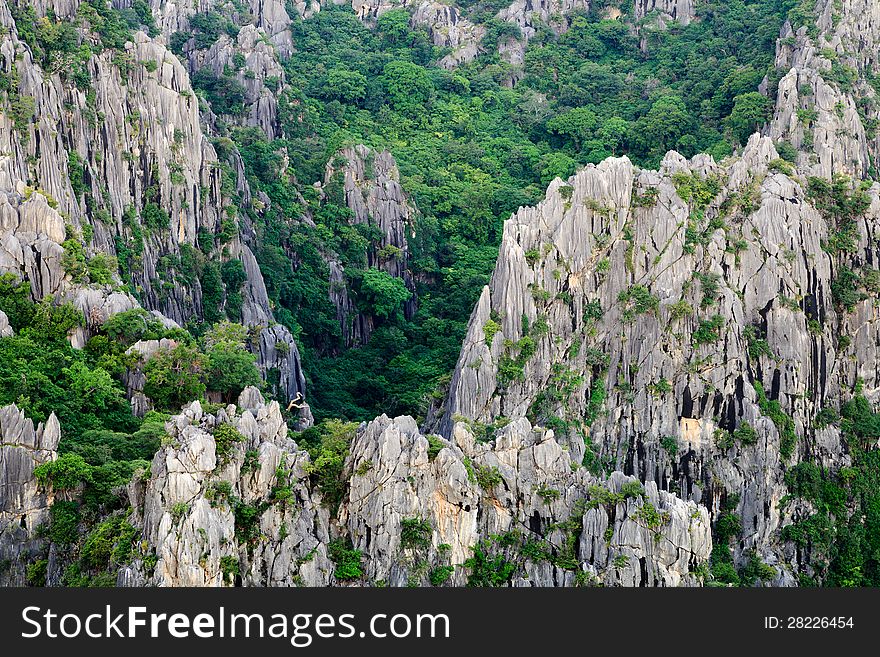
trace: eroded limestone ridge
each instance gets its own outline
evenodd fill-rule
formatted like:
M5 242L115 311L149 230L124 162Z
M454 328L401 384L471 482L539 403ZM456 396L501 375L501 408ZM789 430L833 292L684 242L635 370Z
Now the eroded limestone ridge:
M231 314L259 334L258 365L264 373L277 371L278 392L290 400L304 394L306 384L291 331L275 322L262 274L253 253L254 230L221 188L223 166L204 126L187 70L165 43L165 36L138 32L117 52L108 49L91 56L85 64L92 83L87 91L65 81L62 70L44 70L19 34L7 2L0 0L0 64L3 74L16 81L15 97L30 110L14 121L10 112L0 114L0 262L0 273L12 273L30 284L35 301L51 295L58 301L73 301L84 313L87 325L71 341L81 348L94 329L111 315L140 305L159 314L169 327L211 314ZM221 260L239 260L245 279L238 290L223 288L206 293L195 267L193 254L202 248L217 267ZM266 61L264 45L244 30L241 47L253 47L249 61L266 77L278 72ZM254 85L255 124L271 128L271 104ZM75 16L80 3L58 0L37 8L62 18ZM101 280L91 274L85 263L110 256L116 257ZM252 202L243 171L235 171L242 199ZM80 261L75 271L63 263L66 253L71 262Z
M61 434L57 418L52 413L45 424L35 424L13 404L0 408L0 489L0 565L0 586L24 586L26 578L26 565L30 558L41 552L43 546L37 530L48 520L49 509L55 498L54 491L38 484L34 471L37 466L55 460L57 456L56 450Z
M775 113L770 126L770 135L776 140L788 140L801 151L798 161L799 169L826 178L840 171L863 179L874 171L880 147L876 126L880 113L877 106L877 91L870 82L880 71L877 52L880 45L880 5L872 0L822 0L816 4L817 22L794 28L787 22L777 43L776 67L785 73L778 85Z
M342 471L349 483L335 510L315 482L316 463L289 437L277 402L266 403L252 387L234 404L207 414L197 402L167 423L168 436L148 471L129 486L133 522L142 533L143 554L118 576L121 585L205 586L238 583L246 585L461 585L487 578L522 587L585 584L672 586L697 584L696 573L710 557L711 539L708 510L617 472L598 479L583 468L572 470L570 454L549 429L533 428L525 418L511 423L489 441L477 440L465 423L456 424L450 440L422 434L411 417L381 417L356 429ZM473 561L475 550L483 558L503 557L503 573ZM348 561L337 552L345 544Z
M400 184L400 174L395 159L388 150L375 151L364 144L343 148L327 163L321 192L323 197L349 209L351 213L350 225L366 225L377 230L378 240L367 252L367 265L402 280L412 295L404 304L404 316L411 319L417 307L414 278L409 266L410 250L408 239L414 235L416 211L415 206ZM326 254L330 276L330 298L336 309L344 341L347 346L363 345L367 343L374 328L376 318L358 309L345 276L345 270L337 254Z
M719 164L702 154L689 161L672 151L657 171L638 170L624 157L586 167L566 182L555 179L539 206L520 209L505 225L497 266L473 313L450 391L440 431L448 433L462 416L491 428L522 416L558 430L576 462L592 467L613 467L708 507L716 520L731 498L743 523L742 537L734 549L739 556L755 548L769 564L796 560L794 550L781 544L777 530L797 509L781 510L785 469L808 455L827 465L847 462L846 447L839 430L813 421L820 409L848 400L859 379L871 400L878 390L876 309L870 293L843 308L839 290L841 272L868 267L876 260L874 241L880 214L880 184L858 189L865 207L847 230L852 246L842 255L829 246L842 229L829 214L815 209L825 203L791 165L779 159L771 139L754 134L741 158Z

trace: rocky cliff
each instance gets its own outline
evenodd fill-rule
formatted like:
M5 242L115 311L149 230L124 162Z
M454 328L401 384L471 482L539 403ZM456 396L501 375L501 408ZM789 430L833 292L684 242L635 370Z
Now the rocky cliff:
M42 543L39 534L42 525L48 521L50 507L54 500L54 492L39 485L34 474L35 467L54 460L60 436L60 427L54 415L50 416L47 422L36 426L14 404L0 409L0 508L0 586L24 586L26 579L26 564L42 551Z
M367 254L366 266L386 272L391 276L402 280L413 295L404 305L404 314L411 318L416 308L415 287L412 274L408 267L410 252L407 236L413 233L415 209L400 185L400 175L394 157L386 150L376 152L362 145L342 149L326 166L323 189L334 192L351 214L350 224L364 226L378 232ZM358 310L350 292L342 264L332 255L327 258L330 270L331 296L342 328L343 340L347 346L366 344L374 327L375 318Z
M773 138L787 140L802 151L798 163L802 169L814 175L829 177L836 172L845 172L860 178L876 172L876 160L880 147L876 127L880 112L875 88L869 82L878 74L877 46L880 41L880 5L864 0L823 1L816 4L818 17L815 23L808 19L804 25L787 25L778 43L776 65L786 73L779 83L775 113L769 129Z
M459 415L490 426L505 418L529 417L566 435L571 455L585 464L603 463L708 507L716 519L728 498L737 499L736 511L745 523L736 556L755 548L769 564L795 560L793 551L778 541L778 530L788 518L777 503L786 493L784 471L803 457L815 455L824 463L846 463L848 452L838 430L813 421L822 407L842 404L861 379L871 398L880 384L873 354L876 337L873 296L867 294L847 312L833 296L843 264L824 248L839 228L809 202L804 181L779 159L770 139L754 135L741 158L720 165L702 154L689 161L672 152L658 171L639 171L624 157L586 168L566 182L554 180L543 203L519 211L505 226L498 265L473 314L448 398L441 430L449 432ZM869 269L875 258L872 237L880 209L880 185L868 189L865 212L856 219L852 260Z
M880 401L877 344L879 184L870 181L877 153L875 92L878 8L865 0L819 1L815 19L787 24L777 45L778 89L773 118L738 154L723 160L668 152L657 170L639 169L626 157L612 158L551 182L541 203L520 209L506 222L492 279L479 296L446 397L422 428L411 417L380 417L354 426L332 421L312 429L299 353L288 329L276 323L257 259L255 221L270 199L248 187L242 156L216 136L231 125L256 127L271 137L283 135L278 121L283 58L295 52L289 14L310 15L319 3L252 3L243 28L199 46L197 18L214 4L152 2L155 30L138 31L121 47L102 47L87 24L76 32L95 47L84 62L90 90L81 89L20 37L8 4L0 0L2 72L7 80L0 129L0 268L29 282L33 297L73 301L88 321L69 338L79 348L108 316L141 305L170 325L233 315L252 328L260 366L282 405L247 387L234 405L189 404L165 423L153 461L127 484L125 509L108 510L108 518L128 522L130 550L114 577L120 586L333 585L687 586L730 583L720 565L738 581L786 586L821 580L821 538L833 529L803 525L832 503L840 519L855 508L850 500L821 500L813 489L858 478L863 454L876 454L880 429L856 427ZM0 583L22 583L46 554L50 585L74 555L60 554L36 528L51 521L52 486L35 478L34 468L55 459L61 430L53 416L37 428L13 405L0 410ZM335 154L315 192L319 204L335 195L348 223L376 234L364 264L412 286L409 237L416 208L404 192L392 154L354 145ZM486 33L454 7L430 3L353 3L365 22L403 5L440 46L452 48L444 67L475 58ZM514 64L541 22L564 31L569 13L592 8L588 2L513 3L496 16L521 34L498 45ZM330 269L331 294L349 347L367 342L373 322L357 305L339 255L322 253ZM243 113L235 118L200 110L189 80L198 74L233 78L244 88ZM694 2L636 0L635 17L687 23L695 18ZM216 268L235 260L242 266L241 286L208 286L193 265ZM139 416L147 412L141 373L133 367L126 381ZM59 0L36 10L73 20L80 3ZM173 342L139 341L125 355L144 360ZM298 423L287 425L281 408L300 408ZM13 335L7 316L0 312L0 337Z
M169 438L154 459L148 477L135 479L129 488L134 520L154 554L120 571L120 583L177 586L240 584L256 586L345 584L350 581L392 585L464 585L471 571L517 586L606 585L672 586L694 584L712 549L707 509L616 472L608 478L596 478L584 469L572 471L570 455L549 430L533 428L524 418L499 431L491 442L478 441L466 424L457 424L450 440L421 434L412 418L381 418L355 429L343 470L350 483L334 510L310 476L319 466L288 434L276 401L266 404L255 389L247 389L237 403L210 415L196 402L167 424ZM466 564L474 546L508 565L502 574ZM349 541L357 570L344 571L336 547L340 541Z
M81 64L87 85L70 82L68 68L38 60L34 50L41 46L21 40L8 3L0 3L0 22L5 27L0 48L3 75L11 81L0 120L0 189L3 207L1 269L29 281L35 300L48 295L77 303L88 321L80 345L88 338L88 330L114 313L140 305L180 324L206 317L206 312L225 314L272 334L261 337L259 357L263 370L278 369L279 391L291 398L305 390L297 349L289 330L275 325L261 273L244 234L239 234L237 208L223 191L223 165L203 127L188 72L162 40L137 31L125 45L111 46L96 37L87 23L77 19L78 2L56 3L50 7L58 17L77 21L74 35L89 47ZM246 277L238 290L214 283L206 300L201 271L229 260L239 260ZM279 358L276 344L283 342L290 357Z
M695 5L698 4L698 0L635 0L634 5L634 14L636 19L640 20L652 14L657 14L662 18L668 20L673 20L685 25L691 22L695 17Z

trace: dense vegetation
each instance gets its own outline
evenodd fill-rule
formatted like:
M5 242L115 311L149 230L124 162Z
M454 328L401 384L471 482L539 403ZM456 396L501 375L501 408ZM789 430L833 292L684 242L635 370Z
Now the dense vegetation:
M839 414L832 409L826 409L815 419L818 426L831 423L839 424L853 461L850 466L831 469L810 461L801 462L786 473L786 482L791 496L782 501L786 504L797 497L810 502L816 510L783 529L783 538L793 541L802 559L811 567L800 575L800 584L806 586L826 585L847 587L880 585L880 452L875 448L880 435L880 414L873 411L859 384L851 400L844 404Z
M689 156L706 151L719 159L735 152L770 115L771 101L758 87L766 78L771 98L779 75L772 65L776 38L784 18L810 25L809 0L739 0L698 3L699 20L689 25L641 26L638 35L622 20L603 18L602 9L612 4L631 11L631 2L595 2L593 12L574 13L561 36L542 25L527 46L521 71L497 55L498 40L519 36L518 28L492 18L502 3L458 1L466 16L488 27L480 57L451 71L436 64L447 52L432 45L425 29L411 28L407 9L388 11L372 27L363 24L348 6L325 5L317 15L293 23L294 54L283 62L286 78L266 80L278 96L283 137L271 140L258 128L242 127L247 92L237 76L244 63L240 54L220 74L203 69L191 76L194 87L215 116L215 147L223 162L223 194L237 196L232 161L238 151L253 192L264 192L270 204L248 207L235 197L216 235L200 233L197 245L156 263L164 285L201 283L205 315L186 330L167 330L144 310L121 313L104 324L83 350L72 349L66 337L85 320L71 305L30 301L27 288L11 276L0 277L0 305L16 334L0 340L0 404L14 403L37 422L54 412L62 425L61 459L38 468L37 477L61 492L44 532L72 555L63 584L112 584L112 571L137 550L122 485L147 464L165 436L164 420L192 399L234 400L244 386L261 384L241 319L244 267L223 250L238 230L238 209L248 213L257 233L257 255L278 320L291 328L302 351L311 405L320 424L296 437L312 456L308 474L334 513L345 493L344 463L357 421L383 413L423 416L441 398L460 348L469 314L494 265L504 220L520 206L538 202L550 180L610 156L626 155L640 166L655 167L670 148ZM829 410L821 421L839 423L848 440L853 465L833 472L803 461L785 476L792 497L810 501L817 511L784 529L811 568L802 584L880 585L880 463L868 444L880 437L880 419L859 391L839 412ZM418 211L410 243L418 306L412 317L401 312L411 293L400 280L367 265L382 238L373 227L353 224L337 178L324 181L325 167L343 147L358 144L391 151L399 165L403 185ZM122 72L134 65L123 51L135 28L157 33L152 14L143 0L117 11L101 0L88 0L72 23L37 17L32 5L12 4L19 35L42 67L89 94L88 59L108 49ZM116 242L118 258L85 256L83 235L71 235L64 243L63 269L79 284L111 284L117 270L133 293L144 240L168 230L171 217L157 202L155 185L147 185L140 214L128 207L122 221L128 233ZM514 551L574 571L575 522L564 550L519 542L520 536L491 537L477 545L467 565L474 585L504 585L517 570ZM808 181L811 200L836 229L824 248L841 260L853 248L855 217L866 209L866 191L838 178ZM730 497L716 521L711 566L702 575L717 585L750 585L776 576L756 555L737 569L729 546L743 526ZM345 266L348 292L376 327L367 345L347 349L330 295L327 260L330 253ZM187 31L170 36L174 52L210 48L222 35L236 36L247 12L235 1L222 10L195 14ZM843 259L832 291L839 309L849 310L879 284L871 272L849 269ZM155 410L135 418L125 395L125 373L141 366ZM797 439L791 419L759 389L761 410L781 431L783 456L792 455ZM329 546L340 581L362 577L361 554L340 539ZM18 96L15 73L0 78L16 128L34 114L33 98ZM427 524L415 517L403 521L406 557L420 564ZM242 542L256 541L259 508L235 502L236 531ZM659 300L635 285L618 300L628 304L627 319L656 309ZM130 349L138 340L175 339L176 346L142 364ZM72 187L98 219L76 153L68 161ZM542 404L553 406L576 380L555 369L559 392L529 409L546 424ZM695 345L718 341L722 318L717 315L699 324ZM498 485L499 471L482 468L471 474L485 489ZM501 364L502 379L521 377L522 363L507 355ZM746 423L727 438L744 444L756 442L755 430ZM434 585L446 581L452 566L436 564L427 576ZM39 585L46 576L45 560L30 567L29 582ZM272 502L285 503L293 493L281 483L272 491ZM605 381L599 376L590 397L600 404ZM239 438L216 436L219 454ZM230 560L221 566L231 581L239 566ZM83 38L84 24L96 38Z
M227 322L218 323L198 341L183 329L168 330L148 312L139 309L120 313L105 322L82 350L71 347L68 334L84 324L83 316L72 304L57 305L49 297L38 303L31 302L29 285L10 274L0 276L0 305L16 335L0 338L0 406L13 403L35 422L45 422L54 412L62 429L58 460L38 467L35 473L41 483L51 483L60 499L53 505L47 531L50 539L76 556L64 576L65 585L114 585L116 566L126 562L133 548L134 528L126 521L128 501L124 486L137 470L146 471L165 434L164 422L184 404L212 393L233 400L244 386L261 383L252 354L242 347L248 333L244 327ZM133 416L122 378L128 370L142 366L146 379L145 388L156 407L142 418ZM138 341L170 338L178 345L140 365L138 355L128 349ZM36 561L29 571L29 582L37 585L45 574L45 561Z
M514 28L496 23L487 5L462 3L467 15L490 26L484 55L450 72L435 64L446 52L432 46L424 29L412 29L405 8L382 14L374 30L362 24L348 6L325 6L319 14L293 24L294 55L284 62L288 86L279 95L285 138L269 142L260 130L233 127L237 110L228 103L241 95L232 71L219 78L194 82L215 111L231 120L219 145L233 141L241 152L252 187L266 193L273 204L257 221L260 236L258 256L278 318L294 330L304 355L312 407L319 418L369 419L378 413L423 415L438 396L456 360L469 313L493 266L503 221L519 206L537 202L554 176L568 177L580 165L624 153L640 165L655 166L669 148L690 155L706 150L720 158L734 151L769 114L770 102L756 90L766 75L773 86L777 76L772 64L776 36L791 1L700 2L700 22L661 30L643 27L642 44L623 21L602 19L600 12L574 14L569 30L559 37L543 26L527 47L522 81L490 44ZM337 183L331 181L320 200L311 184L323 179L325 166L343 146L358 143L390 150L398 161L404 187L419 209L411 266L417 281L418 311L410 320L388 310L407 298L385 280L371 295L361 293L367 251L375 246L377 235L366 226L352 226ZM344 350L339 324L329 298L326 252L336 253L346 268L348 285L378 326L366 347ZM206 14L173 43L205 48L225 30L236 28L217 14ZM314 228L299 221L307 213L317 222Z

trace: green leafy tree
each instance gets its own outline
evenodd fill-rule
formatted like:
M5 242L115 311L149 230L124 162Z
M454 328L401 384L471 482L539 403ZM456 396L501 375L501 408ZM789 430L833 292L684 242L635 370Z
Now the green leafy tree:
M578 149L582 148L585 142L594 136L600 124L599 120L595 112L589 108L581 107L570 110L551 119L547 124L547 128L558 134L563 135L571 139Z
M401 279L392 276L383 270L373 269L366 269L361 275L357 291L358 302L362 310L382 319L390 319L399 314L403 303L409 300L412 294Z
M632 141L640 146L644 152L652 151L664 153L674 148L682 137L694 128L694 121L684 102L678 95L663 95L654 102L646 116L639 119L633 128Z
M90 479L91 469L81 456L74 454L61 455L57 460L38 465L34 470L34 474L38 482L44 486L50 485L57 490L70 490L76 488Z
M380 80L391 104L395 109L405 115L413 117L427 110L434 96L434 87L429 73L425 68L414 63L403 61L392 61L383 68Z
M771 109L771 102L767 97L757 92L751 92L736 96L733 109L727 121L728 125L737 141L742 144L747 142L752 133L760 129L770 117Z
M207 386L210 390L220 392L227 401L234 401L245 387L259 385L261 380L256 364L256 357L247 350L248 330L242 325L230 322L221 322L213 327L205 336L207 368Z
M141 308L136 308L113 315L102 324L101 331L111 339L128 346L140 340L151 339L159 339L164 332L162 323L155 317L147 311Z
M185 344L180 344L172 349L161 350L149 359L144 366L145 383L144 392L159 408L175 411L191 401L201 399L206 389L204 381L206 365L206 358L196 347Z
M377 18L377 27L379 32L387 44L394 46L404 45L411 34L410 23L410 14L405 8L391 10L383 13Z
M626 141L627 135L630 129L629 123L620 117L614 116L604 121L599 130L598 135L602 145L612 153L617 154L621 151Z
M35 309L30 297L30 287L27 283L23 283L18 277L11 273L0 274L0 309L7 315L11 327L16 331L20 331L32 322Z
M327 82L326 97L348 103L356 103L364 100L366 96L367 86L367 79L362 73L339 67L329 70L327 76Z
M547 184L557 177L566 180L574 173L577 167L577 162L569 156L563 153L554 152L543 157L541 161L541 179L543 184Z
M62 374L68 379L70 391L78 402L80 412L91 411L99 415L104 411L112 408L116 408L125 403L123 392L117 383L106 370L99 368L89 368L84 362L74 362L71 366L62 370Z

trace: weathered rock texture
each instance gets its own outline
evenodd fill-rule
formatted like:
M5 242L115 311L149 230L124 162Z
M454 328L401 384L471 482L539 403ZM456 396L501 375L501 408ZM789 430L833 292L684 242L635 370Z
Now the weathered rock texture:
M364 224L377 229L381 239L372 245L367 254L367 266L381 270L396 278L402 279L410 291L415 292L413 277L408 267L409 249L407 237L414 229L415 209L400 185L400 175L395 160L387 150L377 152L363 145L344 148L327 163L323 188L335 187L334 194L340 194L345 206L352 212L352 224ZM342 264L330 257L331 299L334 303L342 328L344 341L348 346L365 344L373 330L375 318L357 310L346 286ZM415 295L405 305L405 317L411 317L416 309Z
M491 536L506 536L507 558L517 566L512 585L533 586L587 584L672 586L696 584L692 571L707 561L711 547L708 510L648 484L643 493L618 494L636 482L619 472L599 481L584 469L572 472L570 456L549 430L533 429L524 418L507 426L490 442L477 442L464 423L455 426L452 442L434 436L438 451L429 454L430 444L411 418L380 418L358 429L344 468L351 482L334 521L309 479L310 458L288 435L276 401L266 404L254 389L247 389L235 405L207 415L196 402L166 424L170 438L154 459L148 480L136 479L129 488L135 521L158 560L150 573L140 561L120 572L120 584L218 586L236 581L223 575L223 558L237 562L239 583L246 585L325 585L338 583L326 547L333 536L348 537L363 556L364 582L394 585L427 584L429 571L440 566L453 566L449 584L465 584L469 569L463 565L477 543ZM244 438L222 459L213 434L225 423L234 426ZM427 523L419 545L400 542L403 522L416 520ZM243 505L256 510L250 531L238 521ZM540 545L546 556L526 557L521 550L527 540ZM479 473L496 468L497 483L481 485ZM647 508L657 512L657 521L650 522Z
M235 38L223 34L208 50L187 49L189 69L194 72L205 67L218 77L229 67L236 71L236 80L244 86L246 111L242 123L258 127L265 133L268 139L274 139L280 136L280 128L278 124L278 104L277 93L284 88L284 71L278 59L276 47L265 38L265 34L252 25L244 25ZM242 66L237 66L236 55L244 58ZM270 88L267 81L272 83Z
M448 434L459 415L488 424L504 418L530 417L540 422L569 426L567 442L576 461L587 448L602 463L708 507L715 518L724 500L737 495L744 529L735 554L755 547L770 564L795 559L793 552L778 542L785 468L810 453L824 462L846 462L845 447L836 428L814 429L813 418L822 407L846 399L860 377L872 396L880 385L874 352L878 336L872 299L858 303L851 314L839 313L830 294L839 264L821 248L834 228L806 199L802 179L767 169L777 155L770 140L754 135L741 158L721 166L703 154L689 161L673 152L666 157L659 171L638 171L626 158L612 159L550 184L546 200L534 208L522 208L506 223L497 267L473 314L452 384L441 430ZM856 263L874 262L872 241L880 211L880 185L870 188L871 209L858 219ZM777 426L760 410L759 383L792 419L797 441L788 455ZM705 217L682 196L689 180L717 179L719 192L705 210ZM755 444L724 444L721 438L747 424L757 432ZM838 347L838 335L853 336L850 347ZM767 349L755 349L756 339L766 337Z
M124 49L131 66L123 70L109 50L90 58L91 94L63 81L58 72L44 72L19 36L5 0L0 3L0 22L5 30L0 43L0 65L4 74L20 79L15 94L33 99L34 118L15 127L6 106L0 117L0 256L0 272L13 272L29 282L35 299L50 295L73 302L83 310L88 324L73 341L80 347L90 330L113 313L141 305L181 324L204 313L201 283L181 261L183 250L196 248L198 233L219 234L224 218L237 210L221 191L221 170L217 154L200 124L199 106L185 68L161 41L138 31ZM275 325L262 277L247 241L237 234L225 246L225 257L241 259L248 277L242 291L242 322L274 332L259 342L267 349L258 354L262 370L279 369L280 394L292 398L305 391L297 350L290 332ZM62 265L64 240L81 237L86 257L106 253L120 257L137 298L118 292L118 285L89 287L85 281L74 282ZM264 46L249 30L238 36L241 47L253 47L250 60L265 78L275 73ZM58 1L46 7L61 17L74 16L78 2ZM157 206L167 213L169 226L147 224L143 217ZM75 161L82 169L82 187L74 189L71 167ZM284 342L291 357L280 359L273 345ZM273 110L257 123L271 129ZM75 234L67 235L66 223Z
M237 559L241 581L246 585L326 585L333 567L327 560L329 513L320 506L320 495L314 501L304 473L309 458L290 438L277 401L266 404L256 389L244 390L237 405L231 405L213 415L205 414L197 401L165 425L170 437L154 458L149 480L135 480L129 487L135 522L143 527L144 537L158 559L152 573L132 569L121 574L123 582L175 586L218 586L225 581L220 565L223 556ZM257 510L253 539L239 542L244 534L240 524L237 530L234 508L239 503ZM225 424L233 426L244 440L233 444L229 454L218 454L213 432ZM273 502L272 490L281 484L279 476L289 480L293 495L284 502ZM219 492L224 481L230 485L228 494Z
M411 20L412 24L426 26L434 45L445 48L451 48L451 52L440 59L440 65L448 69L473 60L479 54L481 41L485 35L485 28L468 20L457 7L439 2L423 2L418 3L413 11Z
M475 24L466 18L458 7L433 0L351 0L351 5L358 17L367 24L374 24L383 13L394 9L407 8L411 13L410 25L425 27L434 45L451 49L450 53L440 60L440 65L450 69L462 63L472 61L480 53L480 45L486 31L484 26Z
M463 11L457 7L432 0L352 0L351 5L360 19L370 24L387 11L403 7L411 10L411 25L426 27L434 45L453 49L439 61L440 65L450 69L474 59L487 47L483 42L486 32L485 25L473 23ZM509 62L518 66L523 64L526 45L541 25L547 26L559 35L569 28L571 15L579 11L590 11L594 4L589 0L516 0L499 11L494 18L516 25L520 31L520 36L503 39L497 44L499 53ZM634 7L637 20L656 13L663 21L675 21L687 25L694 17L694 0L637 0ZM613 20L623 16L618 8L612 6L605 9L605 15Z
M525 47L529 40L536 32L538 25L546 25L558 34L565 32L569 26L568 15L577 10L588 11L591 5L590 0L515 0L511 5L499 11L496 18L517 25L522 35L518 39L510 38L499 44L499 50L504 57L513 64L520 65L524 62Z
M755 135L739 157L718 163L703 154L689 160L671 151L658 171L638 170L627 158L613 158L552 183L539 206L521 209L506 222L495 272L474 310L445 406L434 414L440 436L425 434L410 417L380 417L357 428L344 463L342 500L332 510L314 481L315 463L289 434L280 407L249 387L235 404L208 414L196 401L172 419L149 472L133 480L128 491L142 552L118 577L120 585L346 585L331 557L336 539L360 552L363 584L464 584L481 571L473 556L499 554L514 567L505 583L517 586L589 585L674 586L702 584L712 545L710 526L730 506L743 526L732 546L736 566L756 556L776 568L775 585L793 585L803 556L781 538L780 527L810 512L802 502L783 505L785 469L806 458L839 469L850 461L838 427L816 425L817 412L847 399L859 381L871 403L880 401L876 292L869 291L846 313L833 298L841 270L876 271L880 184L867 188L868 209L854 218L853 249L843 257L823 248L838 228L806 192L807 176L846 172L865 177L878 145L870 133L873 91L864 81L877 72L878 6L865 0L820 1L817 30L786 28L777 50L777 63L790 69L780 82L776 112L765 136ZM128 51L136 61L157 61L156 69L135 65L125 85L108 53L91 59L95 101L42 73L18 38L6 5L0 0L2 70L21 75L19 93L34 97L38 119L15 129L4 111L0 127L0 269L28 279L35 299L50 294L75 301L90 321L71 341L83 345L90 327L138 302L117 287L75 284L61 266L66 220L75 228L94 227L85 251L116 253L118 240L132 238L126 207L140 213L149 187L171 215L172 229L148 234L132 279L142 305L180 323L202 310L199 283L155 271L160 256L178 256L202 228L215 235L230 202L220 191L217 154L204 132L185 69L162 43L207 4L154 2L162 37L138 35ZM22 583L24 562L43 548L32 532L46 517L53 493L36 487L34 465L54 458L59 431L54 417L37 429L14 406L0 409L0 564L0 583ZM412 214L391 156L358 146L328 166L324 192L336 180L354 221L378 227L383 241L367 264L407 280L407 232ZM278 74L278 54L291 52L288 11L277 0L253 5L254 24L187 60L194 71L247 51L249 123L276 131L277 105L265 82ZM253 252L254 228L242 217L241 232L226 247L245 267L242 320L260 331L260 366L292 399L305 385L288 330L276 325ZM433 40L465 58L475 56L482 34L451 8L420 2L412 20L429 24ZM514 63L537 20L567 27L556 15L589 7L587 2L514 3L499 14L520 26L524 39L500 45ZM693 18L693 2L637 0L634 13L687 22ZM345 327L357 314L341 265L329 256L333 297ZM109 219L102 222L68 181L71 148L84 162L84 184ZM225 155L236 172L240 199L253 203L239 155ZM802 151L794 168L780 162L775 144L786 139ZM402 3L368 2L354 6L366 21ZM72 17L76 1L55 0L37 9ZM371 327L357 319L346 341L365 341ZM144 358L169 345L158 342L135 345ZM289 5L301 16L320 9L314 2ZM129 391L145 412L134 371ZM841 83L842 65L856 72L853 84ZM307 404L296 429L310 424ZM0 316L0 336L12 330Z
M770 135L775 139L787 140L800 150L799 167L813 175L829 177L834 173L846 173L861 178L876 170L876 159L880 153L880 141L875 127L880 116L875 88L868 83L880 70L877 53L880 46L880 5L870 0L822 0L817 3L818 17L816 26L803 26L795 31L787 23L777 46L776 66L787 71L779 83L775 113L770 128Z
M279 0L249 0L245 5L249 12L236 15L237 25L251 24L266 35L267 39L285 56L291 54L293 45L289 29L291 18L285 7L292 7L300 17L307 17L320 9L320 4L315 0L295 0L289 4ZM191 17L197 13L216 9L225 4L214 0L184 0L180 2L170 2L166 0L150 0L150 4L159 29L166 37L176 32L189 30Z
M690 573L707 560L712 547L706 508L686 502L649 484L643 497L624 498L606 505L598 503L599 491L619 492L630 479L617 471L607 480L594 478L584 468L572 471L570 454L554 437L552 431L532 427L523 417L498 431L490 442L477 442L465 423L455 425L451 441L441 441L443 446L435 456L429 455L429 443L409 417L393 419L382 416L360 430L352 445L349 465L355 472L339 518L366 559L366 577L398 586L425 582L417 567L422 563L432 566L461 564L471 556L474 545L493 536L504 536L516 544L505 556L518 565L512 586L558 586L600 582L607 585L677 586L697 583ZM427 520L432 529L427 546L419 548L402 539L402 523L416 518ZM529 558L517 552L526 541L540 542L555 559ZM645 506L658 510L664 519L658 527L648 526L639 510ZM456 567L449 583L465 585L469 569ZM485 483L483 472L497 472L497 484Z
M695 4L699 0L635 0L634 4L635 16L637 21L655 12L665 19L670 19L685 25L689 24L695 17Z
M39 486L34 475L34 467L55 460L57 447L60 437L60 426L53 413L45 423L35 426L14 404L0 408L0 586L24 586L27 562L43 550L43 541L36 530L48 520L48 510L54 499L54 493Z

